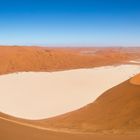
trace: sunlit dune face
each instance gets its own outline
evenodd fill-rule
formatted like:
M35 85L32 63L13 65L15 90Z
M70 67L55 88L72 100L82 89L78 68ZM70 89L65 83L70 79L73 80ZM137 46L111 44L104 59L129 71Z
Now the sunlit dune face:
M57 72L30 72L16 73L0 76L0 111L14 116L23 118L28 119L39 119L51 117L65 113L77 109L86 105L94 101L98 97L105 91L111 88L128 79L134 75L140 72L140 66L134 65L121 65L119 66L109 66L90 69L81 69L65 71Z
M130 83L134 85L140 85L140 74L137 75L130 79Z

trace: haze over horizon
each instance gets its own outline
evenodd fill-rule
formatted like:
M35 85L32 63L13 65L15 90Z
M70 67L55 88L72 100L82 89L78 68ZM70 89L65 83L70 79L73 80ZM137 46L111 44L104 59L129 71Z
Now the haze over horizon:
M140 1L136 0L73 0L26 0L22 1L16 0L2 0L0 6L0 20L1 18L0 27L0 45L57 45L92 45L105 46L109 45L118 46L140 46L140 17L139 19L140 11Z

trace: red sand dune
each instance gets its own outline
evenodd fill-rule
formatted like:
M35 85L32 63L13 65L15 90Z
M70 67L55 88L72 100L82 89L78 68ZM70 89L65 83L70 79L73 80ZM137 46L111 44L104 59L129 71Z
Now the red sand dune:
M134 133L140 133L140 86L135 85L133 84L128 80L113 88L107 91L102 95L94 102L79 110L73 111L73 112L56 117L45 120L37 121L38 125L42 125L46 127L54 128L58 128L64 130L68 130L81 132L82 131L86 132L113 133Z
M136 85L138 85L139 87L140 83L140 74L137 75L132 78L131 77L130 83Z
M94 103L90 104L85 107L78 110L61 116L46 120L32 121L15 118L1 113L0 116L0 138L4 140L18 140L19 138L25 140L39 140L37 139L44 140L46 139L51 140L57 140L61 139L61 140L65 139L70 140L93 140L91 139L100 140L118 140L122 139L133 140L139 140L140 138L139 131L140 133L140 115L139 111L140 107L140 87L130 83L130 80L128 80L123 83L109 90L99 97ZM68 133L60 132L60 130L70 132ZM50 128L55 131L45 130L46 129ZM79 132L81 133L74 133Z
M12 120L13 120L27 124L27 126L31 124L32 125L36 127L42 127L46 129L49 129L54 130L60 132L66 132L73 133L73 132L86 134L87 133L108 134L108 135L113 134L123 134L128 135L126 134L138 135L140 132L140 111L139 113L140 105L140 86L135 85L130 83L131 79L130 79L111 89L107 91L103 94L94 102L78 110L59 116L50 119L33 121L20 119L9 116L1 113L0 115L2 118L6 118Z
M137 51L134 50L134 48L128 48L124 49L118 48L52 48L38 47L10 46L12 47L6 46L1 46L0 49L0 74L23 71L50 71L63 70L81 68L88 68L98 66L108 65L124 63L128 62L130 60L134 59L139 58L139 55L140 49L137 49Z
M0 139L5 140L41 140L125 140L123 139L132 140L139 140L140 138L140 136L138 135L116 135L108 134L110 135L96 134L90 134L80 133L82 134L74 133L68 133L60 132L45 130L40 129L36 127L31 127L30 125L26 125L26 123L22 122L23 123L19 123L19 121L12 122L11 120L12 117L9 116L10 120L9 118L8 120L5 114L4 117L0 117Z
M118 140L122 139L133 140L140 140L140 110L140 95L139 76L138 77L134 77L134 79L128 80L113 88L107 91L102 95L94 102L78 110L56 117L44 120L32 121L28 120L24 120L16 118L0 113L0 139L5 140L47 140L94 140ZM50 71L63 70L77 68L85 68L105 65L126 63L130 60L137 59L139 58L140 49L136 48L125 48L127 49L119 48L99 48L101 49L93 48L77 48L73 49L59 48L61 49L53 48L25 47L18 47L0 47L0 74L22 71ZM45 130L49 128L54 129L53 131ZM66 131L70 133L58 132L61 131ZM91 53L92 50L95 53ZM119 135L122 133L124 135ZM74 133L79 132L81 133ZM134 135L127 135L132 134Z

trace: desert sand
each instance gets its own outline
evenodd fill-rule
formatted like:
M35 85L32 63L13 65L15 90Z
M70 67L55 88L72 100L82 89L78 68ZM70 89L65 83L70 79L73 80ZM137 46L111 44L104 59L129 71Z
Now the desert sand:
M1 112L21 118L28 119L40 119L52 117L66 113L80 108L92 102L104 92L109 89L115 86L128 79L140 71L140 66L134 65L121 65L117 66L109 66L101 67L90 69L81 69L65 71L57 72L32 72L16 73L5 75L0 76L0 86L1 84L0 91L0 106Z
M130 79L130 82L131 84L139 86L140 84L140 74L137 74L137 75Z
M140 111L139 113L140 105L140 86L138 86L138 84L131 83L133 78L130 78L130 79L108 90L101 95L97 100L90 104L78 110L62 115L58 117L47 119L49 120L43 120L38 122L37 121L38 125L43 125L46 127L54 128L58 128L64 130L68 130L80 132L82 131L84 132L88 132L108 134L114 134L139 135L140 131L140 127L139 123L140 119ZM137 78L137 76L135 76L139 82L139 74Z
M140 136L138 135L105 135L99 134L101 135L95 134L84 134L86 133L81 134L65 133L61 132L57 132L45 130L37 129L37 128L24 125L24 123L22 124L15 123L10 121L6 120L0 118L0 138L3 140L38 140L73 140L108 140L121 140L119 139L125 140L123 139L132 140L139 140L140 138Z
M0 138L6 140L18 140L19 138L25 140L39 140L37 139L46 140L44 139L53 140L59 140L59 139L63 140L67 139L68 140L94 140L92 139L99 140L121 140L125 139L130 140L140 140L139 129L139 94L140 88L139 86L135 86L130 83L130 79L117 86L106 92L101 96L92 104L88 105L87 107L75 112L69 114L62 117L56 118L55 122L56 121L61 119L61 123L57 122L60 128L62 128L62 123L63 123L68 120L67 125L71 125L69 127L70 130L72 125L71 121L72 119L75 125L75 120L76 121L80 120L79 121L76 125L80 127L76 129L84 129L88 132L78 133L73 133L73 131L70 131L70 133L61 132L57 131L53 131L47 130L47 125L46 130L44 129L47 123L47 120L42 120L38 122L33 121L28 123L24 120L20 120L16 118L9 116L1 114L0 121ZM132 130L137 134L126 134L122 133L122 134L115 133L120 131L118 128L124 126L123 131L125 130L127 133L132 131ZM97 133L88 133L91 128L95 128L95 127L91 126L96 124L96 127L97 128L100 127L100 130L97 131ZM83 122L86 123L90 123L82 127ZM110 132L101 130L102 127L103 130L103 126L105 130L108 130L112 132ZM99 113L97 116L93 113ZM70 120L66 119L63 118L68 117L69 119ZM108 129L104 127L106 127L111 127ZM116 127L118 127L116 131ZM121 94L126 93L123 95ZM70 115L70 117L67 116ZM120 94L115 94L118 93Z
M140 58L140 48L133 48L135 47L129 48L123 48L119 47L113 48L114 47L104 48L93 47L87 48L89 47L83 48L55 48L43 47L39 47L31 46L33 47L21 46L0 46L0 74L11 73L15 72L36 71L58 71L72 69L86 68L90 68L109 65L119 64L130 63L129 61L134 60L136 60Z
M140 107L140 96L139 75L133 76L140 72L138 63L132 63L140 59L140 49L135 47L125 48L120 47L96 48L97 47L91 48L52 48L17 46L0 46L0 75L0 89L4 91L0 93L4 99L0 99L0 105L3 112L13 115L13 116L8 115L1 112L0 115L0 139L5 140L48 140L106 140L140 140L140 120L139 122L140 115L139 111ZM57 112L54 108L55 114L51 114L52 108L48 114L40 114L48 110L42 105L46 105L46 92L47 89L51 90L53 94L56 94L57 87L61 87L62 91L69 91L65 88L69 88L74 85L76 89L79 89L78 85L80 80L80 86L83 90L71 91L76 94L71 96L71 100L68 100L67 95L71 92L59 93L61 98L65 93L65 99L69 104L71 106L65 106L59 105L64 109ZM91 83L88 85L81 81L86 78L86 82L91 79ZM64 82L64 78L59 78L63 75L60 74L63 73L67 78L67 82ZM99 80L99 83L95 84L95 78ZM53 88L50 82L55 80L52 85L57 86ZM34 120L24 119L22 118L38 119L42 120ZM58 115L58 116L46 119L50 116ZM27 104L20 99L27 100ZM93 93L86 92L86 97L84 91L90 91ZM35 88L31 88L33 83ZM96 88L96 93L92 90ZM98 79L99 74L101 78L103 79ZM77 77L81 78L78 82ZM71 84L66 84L70 82L74 82ZM98 70L98 74L94 73ZM41 80L46 81L40 83ZM35 94L31 99L31 95ZM25 90L24 86L28 87ZM70 112L69 111L74 109L74 111ZM91 69L84 69L86 68L93 68ZM8 75L1 75L9 73ZM65 87L61 84L67 85ZM38 94L41 95L39 99ZM39 102L43 99L43 102Z

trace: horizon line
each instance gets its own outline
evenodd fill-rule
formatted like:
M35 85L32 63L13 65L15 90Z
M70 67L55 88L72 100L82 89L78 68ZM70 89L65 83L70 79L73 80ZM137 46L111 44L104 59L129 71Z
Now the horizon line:
M0 46L25 46L30 47L34 46L39 47L140 47L140 45L128 45L126 44L127 45L122 44L124 45L118 44L119 45L115 44L117 45L113 44L40 44L36 43L38 44L34 43L36 44L0 44Z

